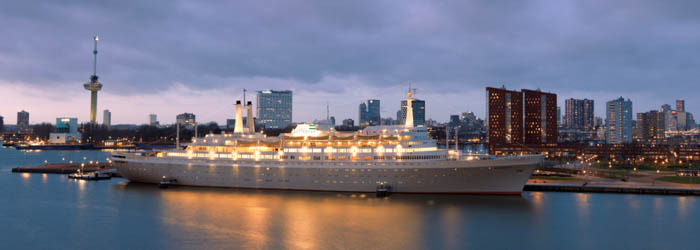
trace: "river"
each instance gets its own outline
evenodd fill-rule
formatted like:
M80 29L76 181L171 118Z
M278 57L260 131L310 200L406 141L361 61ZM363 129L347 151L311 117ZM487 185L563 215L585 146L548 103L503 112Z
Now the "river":
M371 194L285 191L273 191L180 187L160 189L153 185L130 183L124 179L94 182L70 180L65 175L10 173L11 167L70 161L104 161L110 153L97 151L58 151L24 152L2 147L0 154L0 241L4 249L260 249L504 249L698 249L697 235L700 230L700 205L697 197L645 195L526 192L521 196L393 195L387 198L376 198Z

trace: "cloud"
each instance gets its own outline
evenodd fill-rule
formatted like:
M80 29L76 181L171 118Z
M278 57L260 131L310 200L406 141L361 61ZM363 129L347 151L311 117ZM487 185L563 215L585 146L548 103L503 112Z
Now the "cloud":
M210 95L226 100L234 99L242 89L295 89L295 120L309 120L325 116L325 98L338 103L338 119L356 116L356 104L370 98L383 98L385 116L393 116L408 82L416 84L427 101L429 117L445 121L449 114L472 110L483 117L483 87L505 85L510 89L537 88L559 94L560 105L566 97L593 98L602 103L615 96L630 96L638 110L654 108L680 98L691 99L690 93L700 90L695 80L700 77L698 55L700 17L696 13L700 6L696 1L679 1L670 4L653 1L530 1L526 2L478 1L351 1L207 1L162 1L60 1L10 1L0 9L0 83L21 83L22 88L2 89L6 96L24 96L24 92L47 97L39 103L57 103L61 96L74 96L76 103L86 103L82 86L92 72L92 35L100 34L98 72L105 87L101 94L108 100L135 100L139 97L157 98L171 94L180 97ZM0 109L7 119L20 106L33 104L19 100L20 105L4 99ZM139 121L147 115L125 113L124 121ZM190 108L198 102L208 103L208 98L190 100ZM152 107L153 112L183 107ZM688 107L691 111L700 105L689 100ZM53 114L36 118L52 120ZM208 119L223 121L224 117L212 117ZM194 110L205 115L209 110Z

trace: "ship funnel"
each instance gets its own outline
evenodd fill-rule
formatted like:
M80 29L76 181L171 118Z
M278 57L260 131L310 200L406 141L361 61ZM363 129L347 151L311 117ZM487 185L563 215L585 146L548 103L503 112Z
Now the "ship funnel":
M414 100L413 95L415 94L415 90L412 91L410 87L409 88L409 92L407 93L406 106L407 104L406 111L405 127L412 128L414 125L414 117L413 112L412 101Z
M234 133L244 133L243 128L242 107L240 99L238 102L237 100L235 107L236 107L235 112L235 122Z
M252 103L253 102L249 101L247 103L247 117L246 121L247 129L249 133L254 133L255 131L255 127L252 108Z

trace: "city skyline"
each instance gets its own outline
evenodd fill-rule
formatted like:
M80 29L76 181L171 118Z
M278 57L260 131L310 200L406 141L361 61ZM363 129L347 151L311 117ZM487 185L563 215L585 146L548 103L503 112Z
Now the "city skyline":
M0 99L4 100L0 110L6 125L15 123L13 114L23 109L31 113L30 123L51 122L55 117L68 116L87 122L90 113L85 110L91 96L81 86L92 69L92 36L100 35L100 76L104 83L97 109L113 111L113 124L140 124L149 113L161 115L164 124L173 123L175 115L184 112L196 113L204 121L215 121L221 124L233 113L233 103L241 97L241 88L288 89L295 93L295 122L308 121L325 117L325 103L329 103L332 115L339 119L356 118L356 104L363 100L376 99L383 101L381 117L394 117L409 82L418 89L418 98L427 101L426 118L447 122L449 115L472 111L483 119L485 109L483 87L505 85L510 89L541 89L558 94L560 107L567 98L596 99L596 116L604 118L605 101L621 96L634 100L635 110L652 110L685 98L688 111L700 110L700 102L693 101L691 94L700 88L693 80L698 78L696 55L689 53L700 38L692 31L698 27L692 6L659 6L654 2L617 3L537 2L524 6L481 2L439 4L433 3L403 2L401 6L354 3L288 3L274 7L238 2L229 6L201 3L144 3L95 5L78 1L60 6L19 2L9 3L1 10L0 21L14 25L6 27L0 54ZM135 33L125 18L142 24ZM217 15L224 9L233 11L232 15ZM658 88L671 83L672 88Z

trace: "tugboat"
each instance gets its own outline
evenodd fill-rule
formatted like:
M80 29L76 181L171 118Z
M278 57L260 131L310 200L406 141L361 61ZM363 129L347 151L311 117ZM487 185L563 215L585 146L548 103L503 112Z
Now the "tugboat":
M111 174L109 173L102 173L98 171L86 173L80 172L80 170L77 171L79 172L72 174L71 173L68 177L69 179L90 180L96 180L94 181L101 180L107 180L111 179Z
M158 187L161 188L168 188L169 185L173 183L175 183L178 181L175 179L167 179L166 176L163 176L161 181L159 182Z
M376 189L376 197L386 197L388 196L391 189L391 186L387 184L383 183L379 185L378 185Z

